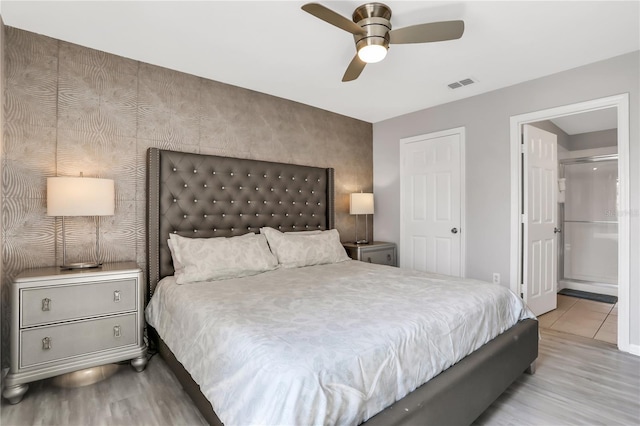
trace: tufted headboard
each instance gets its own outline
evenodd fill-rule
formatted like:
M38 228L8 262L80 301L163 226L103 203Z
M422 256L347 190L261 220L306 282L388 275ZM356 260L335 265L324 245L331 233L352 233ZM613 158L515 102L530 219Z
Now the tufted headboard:
M193 238L228 237L258 231L262 227L269 226L285 232L318 229L332 229L335 225L334 196L334 169L180 152L149 148L147 160L147 273L149 282L148 295L152 295L159 280L174 273L171 256L167 243L170 232Z

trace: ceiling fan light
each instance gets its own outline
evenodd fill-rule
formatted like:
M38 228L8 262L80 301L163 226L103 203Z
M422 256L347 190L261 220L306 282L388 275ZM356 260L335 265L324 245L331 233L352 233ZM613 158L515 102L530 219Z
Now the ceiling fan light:
M385 57L387 53L387 47L380 45L375 45L366 45L362 47L358 50L358 56L363 62L368 63L376 63L382 61Z

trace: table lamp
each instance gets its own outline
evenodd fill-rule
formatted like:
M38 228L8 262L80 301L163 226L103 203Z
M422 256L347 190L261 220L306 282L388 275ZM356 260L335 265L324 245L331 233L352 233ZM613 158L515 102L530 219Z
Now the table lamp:
M350 214L356 215L356 244L368 244L368 215L374 213L374 193L364 193L354 193L350 194ZM358 239L358 215L365 214L365 238L361 240Z
M93 268L101 266L100 257L100 216L107 216L114 215L115 201L114 180L108 179L83 177L81 172L80 177L55 177L47 178L47 216L62 216L63 257L61 268L70 269ZM96 226L96 246L95 261L72 263L66 263L66 243L65 220L66 216L95 216Z

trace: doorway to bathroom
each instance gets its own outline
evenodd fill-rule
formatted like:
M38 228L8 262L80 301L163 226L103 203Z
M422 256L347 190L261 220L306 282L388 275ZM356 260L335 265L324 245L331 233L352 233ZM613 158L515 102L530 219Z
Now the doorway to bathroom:
M527 301L546 298L538 315L550 310L574 312L564 319L577 318L576 308L593 308L604 312L587 314L586 317L603 317L591 337L595 337L608 318L608 328L616 331L617 345L621 350L635 353L636 348L629 345L629 216L624 214L629 208L629 132L628 95L624 94L511 117L511 174L512 190L511 287ZM556 133L558 147L554 153L557 168L545 163L538 172L530 167L535 161L529 161L535 144L541 145L536 136L529 141L523 138L524 130L537 126ZM601 302L556 295L564 289L619 297L617 306L592 305ZM564 120L592 124L606 116L614 124L608 127L572 130ZM536 180L549 188L539 200L529 200L528 195L540 190L541 186L531 185L537 174L547 177ZM536 206L536 201L546 206L545 216L536 218L529 206ZM551 143L543 142L547 147L543 151L549 160ZM604 198L610 201L598 204L595 200ZM544 256L535 259L530 253L539 253ZM535 229L536 219L544 233ZM602 141L612 135L614 143ZM602 186L600 193L593 188L598 185Z

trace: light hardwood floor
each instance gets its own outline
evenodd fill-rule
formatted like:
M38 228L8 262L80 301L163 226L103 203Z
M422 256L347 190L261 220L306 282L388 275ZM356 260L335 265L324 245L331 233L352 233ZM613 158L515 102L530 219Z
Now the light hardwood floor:
M524 374L476 421L474 425L588 425L597 424L637 425L640 421L640 357L618 352L612 344L542 328L537 373L532 376ZM10 406L3 399L0 416L2 426L26 425L205 425L205 422L159 356L154 356L144 372L136 373L128 366L122 366L116 375L102 382L82 388L70 389L55 388L48 379L32 385L21 404Z

